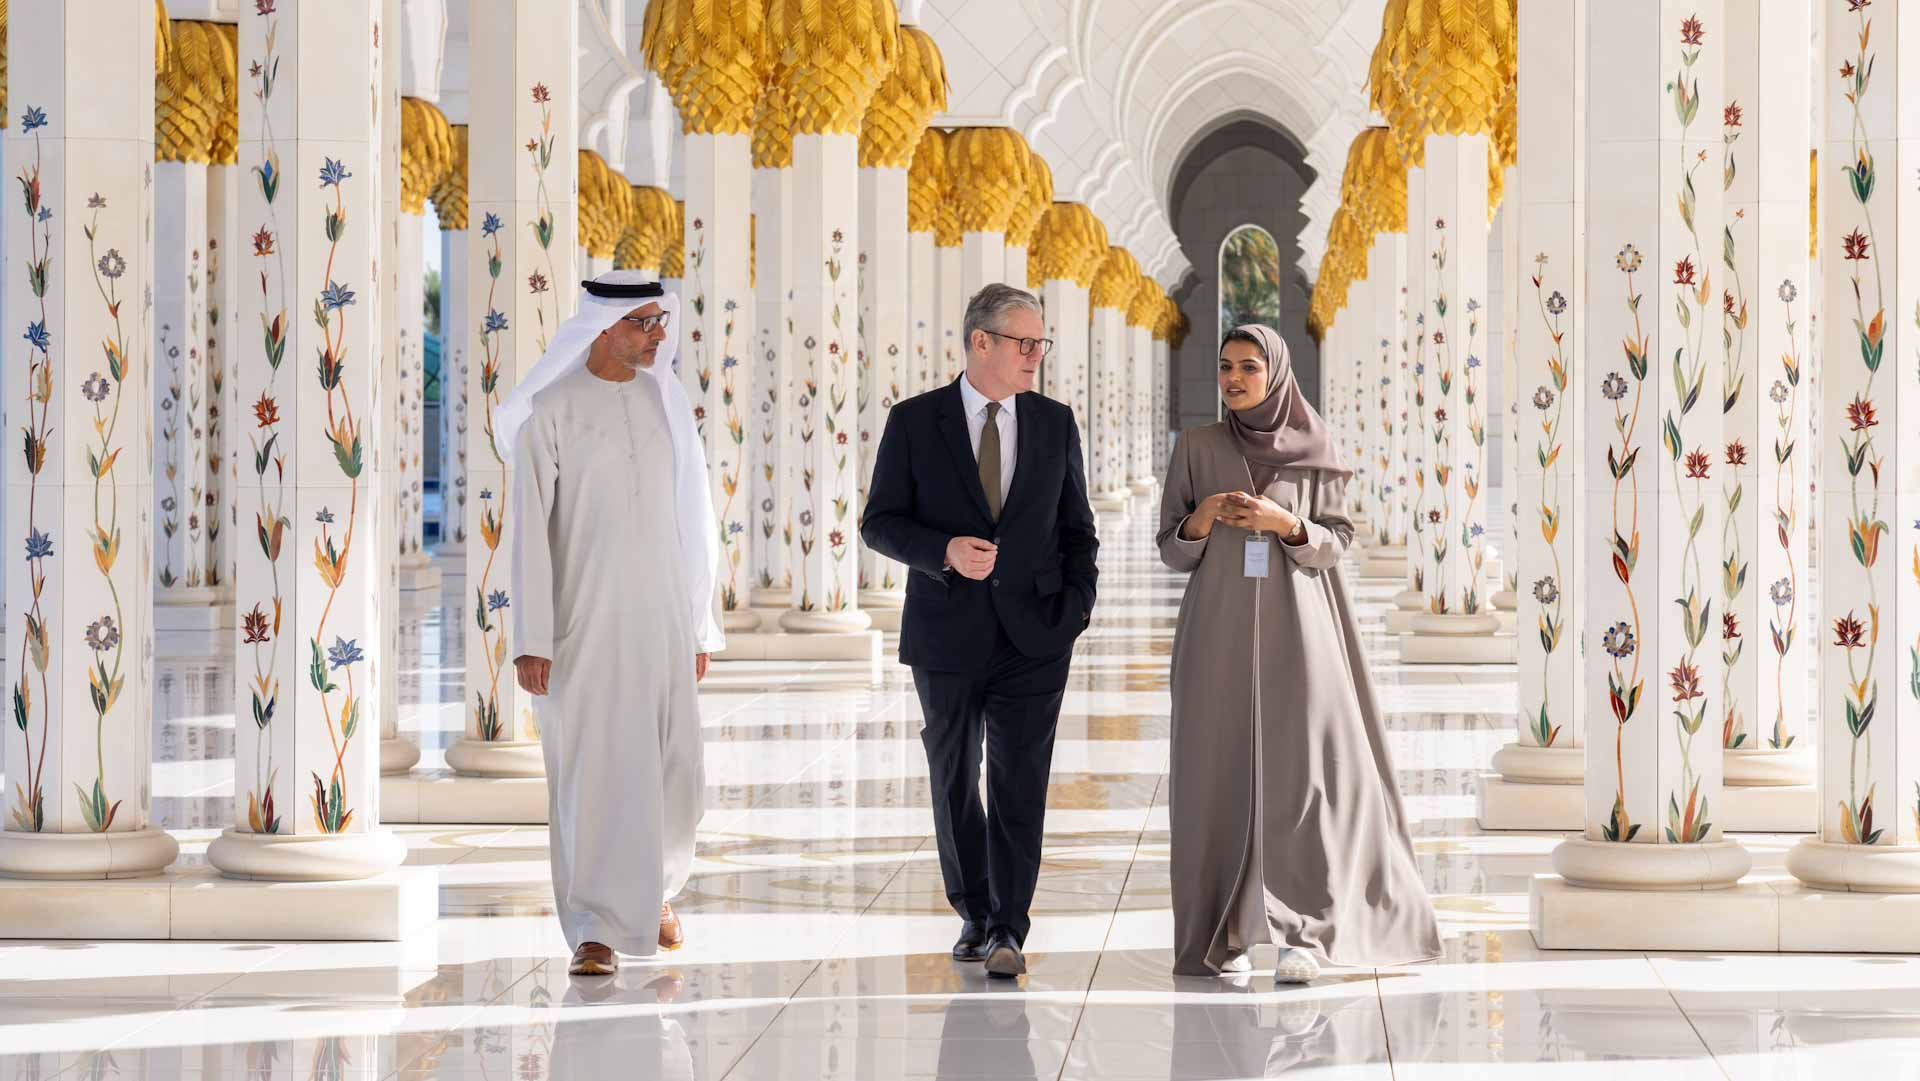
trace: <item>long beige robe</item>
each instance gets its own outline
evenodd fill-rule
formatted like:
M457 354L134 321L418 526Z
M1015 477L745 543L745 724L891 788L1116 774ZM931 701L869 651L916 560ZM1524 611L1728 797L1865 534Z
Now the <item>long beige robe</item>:
M512 571L515 653L552 659L548 695L534 699L549 787L549 847L556 908L570 949L590 940L630 955L652 955L657 949L660 903L681 891L689 877L704 792L695 671L696 638L680 544L672 446L659 392L649 377L609 383L582 367L539 392L514 450Z
M1218 492L1253 490L1252 473L1223 423L1183 432L1176 446L1163 494L1159 550L1168 567L1191 573L1179 615L1172 659L1171 866L1177 974L1214 974L1230 952L1271 941L1309 950L1324 964L1369 965L1426 960L1440 955L1438 927L1414 857L1380 715L1339 563L1352 535L1342 478L1310 470L1262 469L1263 494L1306 518L1307 540L1296 546L1270 539L1268 578L1248 578L1242 560L1250 533L1220 522L1199 542L1180 539L1180 525L1203 499Z

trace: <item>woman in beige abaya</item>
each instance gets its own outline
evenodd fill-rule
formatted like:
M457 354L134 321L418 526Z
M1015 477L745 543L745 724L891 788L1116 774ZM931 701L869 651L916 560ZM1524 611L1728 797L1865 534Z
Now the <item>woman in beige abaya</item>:
M1158 546L1165 564L1191 574L1179 615L1171 665L1171 865L1177 972L1186 976L1248 971L1252 945L1278 943L1277 982L1307 982L1322 965L1380 965L1432 959L1441 953L1436 919L1416 863L1374 693L1339 562L1352 536L1345 491L1351 475L1294 377L1285 343L1271 328L1249 324L1227 334L1217 369L1226 420L1182 433L1175 448L1163 496Z

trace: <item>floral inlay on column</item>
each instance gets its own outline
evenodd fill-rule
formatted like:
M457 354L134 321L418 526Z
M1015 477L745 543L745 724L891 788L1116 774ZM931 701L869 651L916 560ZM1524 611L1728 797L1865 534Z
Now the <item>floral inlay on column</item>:
M314 563L328 599L310 642L310 682L319 695L335 760L328 780L313 772L312 807L316 826L324 833L341 833L350 825L354 810L347 805L345 755L361 720L361 701L355 689L353 666L366 658L356 641L336 634L333 644L322 650L333 601L342 585L360 517L359 480L365 461L365 446L345 385L347 308L356 302L350 284L332 279L333 258L348 223L340 184L352 175L342 162L326 157L319 176L320 186L334 190L334 207L324 217L323 230L329 245L323 289L315 301L314 317L324 339L318 362L318 385L326 397L328 427L325 434L341 474L350 482L346 522L337 524L333 512L323 506L315 515L322 528L315 542ZM331 695L343 691L337 715ZM334 682L334 673L343 673L344 688Z
M555 232L555 221L546 181L556 137L552 129L551 93L543 83L535 83L531 89L532 100L541 106L541 130L537 136L530 137L526 145L536 182L536 215L530 226L545 259L546 272L531 272L527 283L532 294L545 294L561 285L555 281L551 247ZM536 310L539 324L538 345L543 354L547 347L549 332L558 326L560 319L557 294L553 302L552 321L549 325L547 305L543 302Z
M54 367L46 301L52 246L51 226L52 208L42 204L40 171L43 152L36 134L34 160L24 165L17 176L24 198L24 226L28 232L31 258L24 270L37 303L36 318L30 319L22 336L28 345L22 465L28 478L25 549L31 604L24 618L25 642L13 647L20 672L10 691L10 718L26 739L27 761L15 766L15 801L9 816L15 828L35 833L44 829L45 815L42 774L49 737L51 698L47 674L54 655L42 601L47 578L47 562L54 558L54 523L42 519L38 497L52 431L51 408ZM21 134L34 133L49 123L43 109L30 105L21 115ZM37 750L32 725L37 716L39 732ZM37 705L33 681L37 674ZM120 403L116 394L115 416Z
M1786 334L1795 349L1783 352L1780 362L1781 373L1769 389L1769 400L1775 404L1776 435L1772 448L1778 467L1775 486L1776 541L1784 555L1788 573L1769 585L1769 598L1775 611L1768 624L1775 657L1776 714L1767 745L1774 750L1786 750L1796 738L1788 732L1784 708L1786 700L1783 685L1786 659L1794 646L1797 631L1798 571L1793 559L1793 543L1801 497L1797 469L1794 464L1794 434L1802 369L1792 308L1798 290L1790 279L1779 286L1778 297L1786 307Z
M281 416L277 397L278 377L288 341L288 292L291 281L277 240L281 227L275 203L282 179L270 105L280 62L275 48L277 20L267 30L265 60L252 62L249 73L262 114L264 157L250 170L266 205L267 219L252 233L253 255L261 262L258 274L264 310L276 313L263 324L263 355L268 373L264 391L253 404L254 428L248 435L256 484L254 491L255 538L271 568L271 595L254 601L241 618L242 644L253 667L250 683L251 717L258 735L252 782L248 790L248 827L253 833L278 834L282 824L276 801L277 776L270 734L279 704L278 656L284 601L280 563L285 540L294 527L286 511L286 448L281 446Z
M482 652L488 675L488 689L475 692L473 729L484 742L514 738L510 729L499 722L498 686L508 647L505 619L495 615L511 606L508 591L495 587L491 575L498 557L507 515L506 488L498 494L486 487L480 488L480 535L488 554L474 592L475 621L487 646ZM498 336L509 328L508 317L495 306L504 261L499 234L504 225L496 214L488 211L483 217L482 239L491 246L487 253L489 280L487 307L478 336L481 347L481 389L487 404L483 419L488 451L498 469L506 469L495 438L494 415L502 401L499 388L501 343Z
M1474 450L1462 468L1462 488L1465 498L1460 517L1461 527L1460 540L1467 557L1467 572L1460 609L1463 614L1475 614L1482 610L1479 591L1483 578L1485 552L1483 523L1476 518L1481 482L1479 470L1485 459L1484 453L1486 434L1483 405L1479 404L1480 394L1479 379L1483 361L1475 350L1481 305L1476 298L1468 297L1466 302L1468 337L1464 346L1463 379L1463 399L1467 410L1466 425Z
M1434 567L1434 581L1429 592L1429 610L1435 614L1446 614L1452 611L1448 593L1450 583L1446 572L1450 541L1456 520L1450 490L1452 464L1456 459L1453 447L1453 428L1446 407L1442 404L1433 410L1431 437L1435 449L1432 471L1437 506L1427 510L1427 522L1432 528L1429 540ZM1443 328L1449 301L1444 291L1444 276L1448 255L1445 219L1436 219L1434 226L1437 237L1428 257L1435 271L1432 303L1437 325L1432 335L1439 399L1444 404L1448 400L1455 377L1454 355Z
M736 500L740 495L745 466L747 439L745 421L736 387L739 358L735 352L734 335L738 302L730 298L724 302L723 339L721 345L721 399L725 414L725 437L731 448L731 455L716 462L723 496L718 512L725 578L721 586L722 610L734 611L747 606L740 579L745 553L743 538L747 528L742 511L734 509Z
M1711 474L1712 452L1685 444L1680 425L1699 402L1707 374L1706 336L1712 289L1710 271L1695 219L1696 199L1695 172L1705 160L1705 154L1691 155L1685 147L1686 133L1698 111L1701 93L1694 72L1704 31L1699 19L1688 17L1680 29L1683 45L1681 67L1670 84L1680 135L1676 143L1682 179L1678 202L1682 222L1689 233L1692 251L1676 262L1672 284L1681 288L1674 307L1682 338L1671 365L1679 415L1670 407L1664 419L1662 435L1683 520L1687 523L1685 548L1680 558L1680 595L1672 599L1681 610L1686 649L1668 676L1673 693L1675 737L1681 753L1684 806L1676 792L1669 792L1666 840L1670 843L1693 843L1707 839L1710 828L1708 801L1698 793L1700 780L1691 756L1692 745L1706 715L1707 701L1695 658L1713 620L1697 537L1705 516L1705 482ZM1691 503L1680 471L1692 482Z
M1746 717L1739 699L1738 667L1744 655L1745 638L1740 629L1736 605L1746 583L1750 564L1745 557L1739 510L1744 498L1744 486L1737 468L1747 465L1748 451L1741 438L1728 438L1724 454L1727 471L1723 482L1722 647L1723 673L1722 747L1735 749L1747 743ZM1722 343L1724 350L1724 413L1733 415L1741 398L1746 377L1744 357L1750 311L1738 259L1739 239L1733 227L1746 221L1744 208L1733 211L1723 230L1723 259L1729 283L1722 296ZM1739 168L1734 147L1741 135L1743 108L1736 100L1724 106L1722 126L1723 160L1723 191L1731 190Z
M1533 599L1542 606L1536 630L1544 653L1550 658L1558 649L1566 629L1562 583L1566 580L1558 532L1563 510L1560 472L1556 467L1564 447L1562 432L1569 376L1562 325L1569 302L1559 289L1548 289L1545 282L1550 258L1543 252L1535 256L1536 270L1531 279L1537 310L1551 342L1551 355L1545 360L1550 382L1535 388L1531 403L1542 415L1535 457L1541 469L1539 499L1535 513L1540 533L1550 553L1550 573L1532 583ZM1522 703L1525 722L1537 747L1553 747L1563 725L1555 720L1551 681L1545 682L1537 710Z
M1833 621L1834 645L1843 650L1849 680L1841 690L1849 738L1846 795L1839 805L1842 840L1845 844L1876 845L1884 830L1873 823L1876 786L1872 780L1873 724L1880 702L1877 658L1881 620L1880 580L1874 572L1888 524L1881 516L1881 474L1884 458L1874 429L1878 426L1876 383L1883 357L1887 327L1886 294L1872 214L1877 175L1862 106L1870 87L1875 55L1870 52L1871 22L1864 13L1869 0L1848 0L1859 21L1856 57L1838 69L1851 117L1852 162L1843 166L1851 198L1860 209L1859 224L1843 237L1842 248L1853 299L1853 322L1859 341L1858 357L1867 374L1845 409L1848 430L1837 434L1849 477L1850 511L1847 530L1852 558L1863 571L1867 617L1863 624L1854 608ZM1916 697L1920 697L1920 646L1918 642L1910 659L1914 665ZM1869 779L1863 792L1859 779L1863 756ZM1920 550L1915 550L1915 576L1920 579ZM1864 649L1864 665L1856 660Z
M1412 415L1415 435L1407 441L1413 492L1408 520L1411 531L1409 546L1418 546L1429 525L1438 525L1440 510L1426 507L1427 481L1424 456L1418 450L1428 443L1426 361L1427 338L1424 312L1416 312L1413 318L1413 402ZM1416 554L1408 559L1410 591L1424 593L1426 586L1425 568Z
M1608 702L1616 723L1615 760L1616 796L1611 815L1602 832L1607 841L1632 842L1642 825L1630 821L1625 804L1624 731L1636 714L1645 685L1640 675L1639 639L1643 636L1640 609L1631 584L1640 553L1639 492L1632 479L1638 452L1634 442L1640 419L1641 401L1648 369L1648 338L1641 323L1639 307L1643 295L1636 290L1634 276L1642 266L1641 253L1629 243L1616 255L1616 266L1626 279L1626 302L1635 328L1623 344L1627 368L1632 377L1633 405L1622 405L1630 387L1618 370L1609 371L1601 383L1601 395L1613 404L1617 443L1609 442L1606 460L1612 482L1610 531L1611 566L1627 605L1628 618L1608 624L1601 646L1612 659L1608 676Z

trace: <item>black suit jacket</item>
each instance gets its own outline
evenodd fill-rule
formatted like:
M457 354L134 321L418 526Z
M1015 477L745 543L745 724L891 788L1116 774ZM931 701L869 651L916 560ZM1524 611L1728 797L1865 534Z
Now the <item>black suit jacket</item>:
M901 402L892 409L877 454L860 530L870 548L909 567L899 658L907 666L970 672L985 667L993 655L996 622L1022 655L1052 658L1069 650L1089 620L1096 598L1098 540L1087 496L1080 439L1070 407L1033 392L1015 397L1016 457L1014 476L997 523L990 514L971 444L958 381ZM988 579L979 582L943 569L949 540L957 536L980 537L998 544L996 564Z

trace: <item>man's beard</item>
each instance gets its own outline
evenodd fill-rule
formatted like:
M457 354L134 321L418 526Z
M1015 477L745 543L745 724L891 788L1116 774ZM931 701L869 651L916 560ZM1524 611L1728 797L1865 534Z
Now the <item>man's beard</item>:
M624 363L629 370L637 372L652 367L657 357L658 347L650 350L643 349L636 352L630 358L625 358Z

